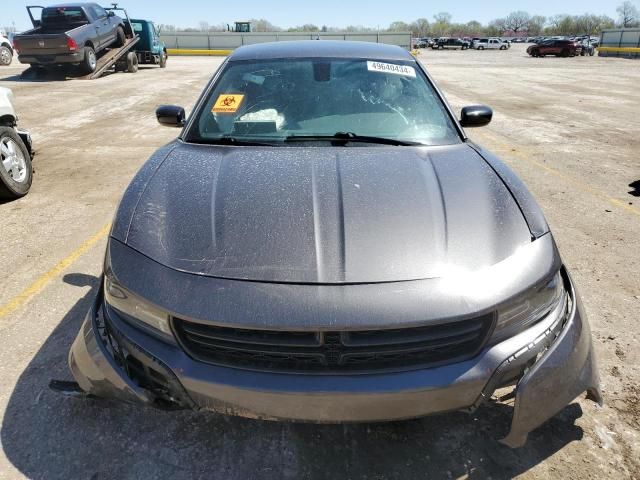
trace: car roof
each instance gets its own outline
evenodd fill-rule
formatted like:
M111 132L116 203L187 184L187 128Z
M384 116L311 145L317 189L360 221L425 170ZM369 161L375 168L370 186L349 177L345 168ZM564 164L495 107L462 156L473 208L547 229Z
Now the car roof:
M415 60L408 51L398 46L389 45L370 42L364 42L332 40L305 40L301 41L283 41L257 44L240 47L229 56L229 61L292 58L351 58L381 60Z
M92 2L71 2L67 3L63 3L51 5L45 8L52 8L71 7L85 7L98 5L96 3Z

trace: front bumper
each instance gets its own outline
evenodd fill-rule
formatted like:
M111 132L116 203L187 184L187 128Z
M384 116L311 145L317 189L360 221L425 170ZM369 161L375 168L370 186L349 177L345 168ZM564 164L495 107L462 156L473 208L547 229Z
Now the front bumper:
M192 360L178 347L144 332L111 313L106 319L101 294L97 297L69 354L70 368L80 387L89 394L168 408L189 408L264 419L282 419L321 422L386 421L418 417L444 411L474 409L491 397L498 387L517 382L513 419L510 433L502 442L512 447L524 446L528 434L586 390L590 399L602 403L590 332L579 298L571 287L571 306L568 312L560 309L524 332L486 349L471 360L434 368L413 371L359 375L307 375L260 372L208 365Z

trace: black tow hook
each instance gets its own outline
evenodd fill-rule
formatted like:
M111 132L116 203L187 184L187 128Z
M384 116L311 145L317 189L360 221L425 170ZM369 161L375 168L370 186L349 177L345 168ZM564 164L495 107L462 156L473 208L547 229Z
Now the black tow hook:
M73 381L54 380L52 379L49 384L49 388L53 391L68 397L83 398L91 397L92 396L83 390L82 390L77 382Z

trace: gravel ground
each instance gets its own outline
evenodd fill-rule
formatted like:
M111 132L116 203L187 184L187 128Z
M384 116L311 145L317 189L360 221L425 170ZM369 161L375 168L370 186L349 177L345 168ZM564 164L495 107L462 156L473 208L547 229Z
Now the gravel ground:
M35 182L27 198L0 205L0 272L0 311L9 304L19 307L0 317L0 479L49 478L296 478L406 479L411 478L640 478L640 356L637 314L640 303L640 191L629 185L640 180L639 62L612 58L527 58L522 44L507 51L421 51L419 56L456 110L467 104L486 103L496 110L491 126L469 131L471 138L499 154L525 180L545 211L565 260L582 294L591 323L602 376L605 404L604 409L580 398L531 435L527 447L514 451L501 447L494 441L508 429L512 406L498 403L470 415L456 413L390 424L330 426L273 423L207 414L167 413L104 401L63 399L46 389L50 378L68 378L66 355L96 288L105 244L100 231L111 220L121 193L137 170L155 149L170 140L177 131L157 126L153 111L161 102L191 106L221 60L214 58L170 58L168 69L142 68L140 73L111 75L97 81L20 81L21 64L0 69L0 86L13 88L22 126L31 129L37 150Z

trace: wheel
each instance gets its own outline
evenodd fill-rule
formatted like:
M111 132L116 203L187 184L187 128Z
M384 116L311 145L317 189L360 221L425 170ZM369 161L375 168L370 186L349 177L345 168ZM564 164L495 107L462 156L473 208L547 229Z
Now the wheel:
M126 42L126 36L123 27L119 26L118 25L116 34L117 38L115 45L116 47L120 47L124 45Z
M166 52L162 51L160 57L160 59L159 64L160 68L166 68L167 62L167 56Z
M506 47L502 46L501 45L500 50L506 50Z
M96 70L97 66L97 58L94 50L90 47L84 47L84 58L80 65L81 70L86 74L92 73Z
M138 70L138 60L137 55L133 52L129 52L127 55L127 72L132 73L136 73Z
M5 46L0 46L0 65L7 66L11 64L13 59L13 54L11 50L7 47Z
M564 57L569 57L570 53L568 49L563 49L561 52L561 56Z
M27 148L13 128L7 127L0 127L0 198L7 199L12 199L19 198L27 194L30 188L32 181L32 167L31 158Z
M478 49L480 50L484 50L484 46L479 46Z

